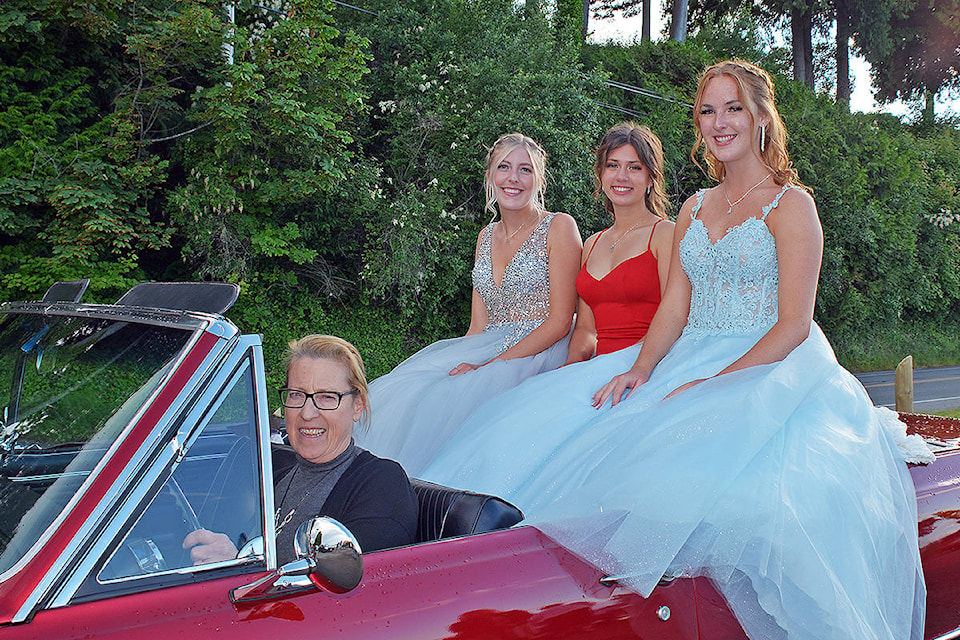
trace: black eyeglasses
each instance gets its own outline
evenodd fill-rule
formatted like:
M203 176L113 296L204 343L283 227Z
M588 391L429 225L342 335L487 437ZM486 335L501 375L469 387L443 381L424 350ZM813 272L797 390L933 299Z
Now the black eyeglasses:
M312 393L307 393L300 390L287 388L283 388L279 390L281 402L284 407L298 409L304 407L308 398L311 399L315 407L320 410L335 410L339 408L343 397L357 393L358 389L353 389L347 392L320 391Z

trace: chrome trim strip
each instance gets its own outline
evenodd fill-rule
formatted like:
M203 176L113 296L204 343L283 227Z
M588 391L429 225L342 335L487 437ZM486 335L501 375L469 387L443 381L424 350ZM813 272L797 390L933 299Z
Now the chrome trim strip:
M264 533L265 557L268 571L278 568L278 555L275 536L275 512L269 418L269 411L264 360L261 342L258 335L257 343L251 347L254 357L254 386L255 384L258 421L258 431L261 477L261 496L264 520L262 529Z
M960 627L945 634L936 637L932 640L955 640L960 637Z
M18 476L7 479L14 484L19 483L40 482L50 480L55 480L62 477L72 477L85 476L89 475L88 472L82 471L75 471L73 472L69 472L27 476Z
M106 514L117 509L124 497L118 488L122 487L126 495L142 486L144 463L156 448L162 434L168 430L172 421L196 404L196 391L228 350L229 341L221 339L211 350L163 415L114 481L111 491L103 498L67 545L64 551L28 597L12 619L14 623L25 621L39 604L53 594L55 600L59 600L58 594L75 592L85 575L79 570L88 564L87 559L77 563L78 557L91 557L87 548L114 518L116 514L107 519ZM170 374L182 365L183 361L196 345L204 332L196 332L168 374L121 433L97 467L96 475L115 454L115 450L128 436L145 411L155 403L156 397L169 381ZM72 504L86 491L79 491L70 504L47 531L42 539L49 539L67 513L72 512Z
M0 304L0 313L16 313L36 315L63 316L70 316L118 321L129 321L138 323L189 329L203 329L214 321L224 321L221 316L197 312L163 310L143 307L108 305L93 304L61 303L20 302Z

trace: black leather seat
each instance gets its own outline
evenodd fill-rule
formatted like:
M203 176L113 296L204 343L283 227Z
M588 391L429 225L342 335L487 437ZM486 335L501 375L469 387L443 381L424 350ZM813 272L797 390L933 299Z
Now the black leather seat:
M524 516L517 507L498 497L456 489L417 479L411 479L411 484L418 496L419 506L416 543L426 542L447 538L504 529L520 522ZM274 483L280 478L296 463L296 455L290 446L274 444L272 448Z
M523 514L517 507L498 497L455 489L417 479L411 479L411 483L419 499L419 511L417 533L417 542L424 542L503 529L518 523L523 519Z

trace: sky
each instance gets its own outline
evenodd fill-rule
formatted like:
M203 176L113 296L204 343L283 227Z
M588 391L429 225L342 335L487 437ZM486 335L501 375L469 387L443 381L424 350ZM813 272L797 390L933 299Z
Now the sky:
M869 64L860 56L852 56L850 60L850 68L853 87L851 98L851 111L872 112L883 111L902 117L910 112L910 106L898 101L881 107L873 100L869 70ZM590 19L591 37L597 41L607 41L611 40L629 42L639 37L642 25L642 16L628 18L616 18L605 20ZM960 100L939 100L935 106L936 116L942 116L948 114L960 114ZM663 16L654 12L651 29L654 39L658 39L663 25Z

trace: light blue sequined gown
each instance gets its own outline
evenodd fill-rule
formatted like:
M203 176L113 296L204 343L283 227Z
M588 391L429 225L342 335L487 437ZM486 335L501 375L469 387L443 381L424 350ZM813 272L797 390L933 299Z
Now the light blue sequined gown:
M357 430L357 444L377 455L399 461L410 476L416 476L470 413L486 400L536 374L556 368L565 363L569 338L562 339L541 353L530 357L496 361L464 375L450 376L449 371L462 362L483 363L516 344L545 321L549 314L549 269L547 249L547 235L555 214L546 214L506 266L500 285L495 282L492 269L491 246L494 222L487 226L481 235L477 259L472 272L473 284L486 306L489 324L482 334L438 341L412 355L389 373L373 381L370 386L372 424L368 431Z
M922 638L925 595L918 552L915 492L895 434L855 378L840 366L820 329L813 324L809 337L783 360L712 378L666 401L663 397L686 382L714 375L748 351L777 319L778 266L775 242L764 220L786 190L759 215L732 229L714 245L697 215L703 199L700 192L691 224L679 246L681 263L692 285L691 311L682 335L642 386L616 407L591 408L591 394L636 359L637 347L537 376L479 409L424 471L422 477L439 483L502 495L519 506L533 524L646 597L664 575L707 575L715 581L751 639Z

